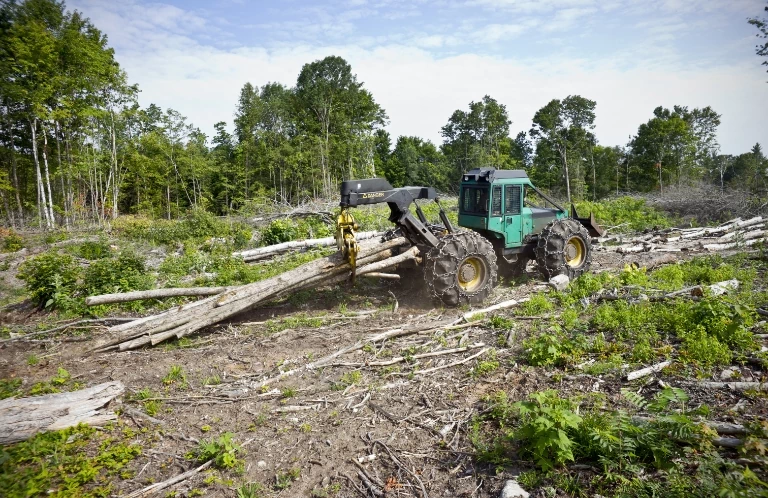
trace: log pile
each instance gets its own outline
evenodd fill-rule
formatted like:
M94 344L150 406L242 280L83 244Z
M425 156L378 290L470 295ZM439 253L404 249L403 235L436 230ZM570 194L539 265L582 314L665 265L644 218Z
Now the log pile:
M624 238L616 236L599 239L600 246L598 250L613 251L626 254L632 253L651 252L710 251L718 251L739 248L750 247L759 243L765 242L768 235L766 228L766 221L761 215L753 218L745 220L738 218L731 220L716 227L700 228L675 228L656 230L630 238ZM617 241L620 245L608 245Z
M327 238L312 239L296 241L292 241L233 253L233 256L242 258L246 262L251 262L271 258L291 251L302 250L319 247L329 247L337 244L335 237L325 237ZM355 237L357 241L372 239L383 235L383 232L371 232L358 232Z
M148 345L154 345L173 338L181 338L255 307L264 302L302 290L342 282L351 278L351 266L337 253L330 256L315 260L269 279L229 289L204 299L168 310L162 313L111 327L108 331L110 338L97 345L93 350L100 352L112 350L126 351ZM357 262L357 275L362 276L372 273L378 273L408 261L419 260L419 251L404 238L397 238L385 242L375 239L361 242Z

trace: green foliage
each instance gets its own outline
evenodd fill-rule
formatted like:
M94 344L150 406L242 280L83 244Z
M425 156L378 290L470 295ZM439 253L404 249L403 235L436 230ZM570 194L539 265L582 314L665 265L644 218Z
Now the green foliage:
M69 254L59 254L55 251L49 251L26 261L21 265L16 277L25 281L25 286L34 302L47 308L53 308L62 303L62 296L67 295L71 296L75 291L80 272L80 268Z
M97 241L87 241L71 247L71 252L77 256L91 261L109 257L111 252L110 246L106 240L102 239Z
M531 295L529 300L521 304L518 313L525 316L537 316L552 311L554 307L553 303L549 300L545 294L541 293L537 293Z
M121 475L121 470L142 452L138 445L123 443L84 425L59 431L41 433L28 440L0 449L0 487L5 497L12 498L45 495L54 489L56 497L104 497L112 494L112 482Z
M278 219L271 222L268 226L263 229L261 233L263 245L267 246L294 240L297 238L297 230L295 224L288 220L282 220Z
M514 433L514 437L521 442L521 449L523 453L530 454L538 466L545 471L566 462L574 460L572 440L568 436L568 431L578 428L583 419L576 413L576 405L573 401L561 398L556 391L550 390L531 394L528 401L519 402L514 405L519 412L521 425Z
M558 326L551 326L543 333L525 340L523 344L525 358L528 363L534 366L563 366L576 362L586 350L590 348L589 339L579 332L569 336Z
M94 261L87 267L83 280L83 289L85 294L90 295L125 292L151 289L154 283L152 277L147 274L145 266L144 258L128 251L124 251L114 258L105 258Z
M497 315L494 315L489 320L489 324L492 329L506 331L514 328L514 320Z
M2 378L4 379L0 379L0 400L20 395L21 393L20 386L21 388L22 380L18 378L6 379Z
M328 237L333 235L332 229L320 217L309 217L298 221L288 218L274 220L261 230L261 241L264 246L272 245L295 240Z
M613 199L593 202L584 201L575 203L579 216L587 216L590 212L594 213L596 219L603 227L617 227L612 232L631 232L643 230L652 227L664 228L672 226L675 220L656 208L647 204L646 199L630 197L621 197Z
M274 488L277 490L281 490L288 489L292 484L295 481L300 477L300 468L292 468L285 471L278 471L275 477L275 483Z
M606 410L606 397L591 395L585 398L562 398L554 391L537 392L530 395L527 401L511 403L506 393L500 392L483 399L488 405L483 417L492 427L477 417L470 422L468 436L476 450L476 459L500 466L510 464L509 452L516 451L522 458L533 458L539 470L524 473L517 479L530 490L551 482L558 488L576 495L589 496L595 493L605 496L672 496L676 497L743 496L764 496L768 486L747 468L723 460L709 443L715 434L693 420L695 414L707 415L708 409L703 406L691 412L688 407L688 395L678 388L665 388L649 399L626 389L623 394L627 407L651 415L638 418L626 410ZM572 461L600 467L602 471L594 479L580 482L563 478L562 472L552 473L553 469Z
M164 385L168 386L178 382L182 387L186 387L186 376L181 365L172 365L167 375L164 377L163 382Z
M15 252L21 250L24 246L24 242L20 235L15 232L11 229L7 230L0 228L0 235L2 238L2 243L1 247L0 252L7 253Z
M240 446L233 440L234 434L228 432L221 435L219 438L210 440L202 440L199 444L194 456L198 462L204 462L209 460L213 460L215 466L221 469L241 469L245 462L237 456L242 452Z
M189 213L179 220L152 220L144 217L124 216L114 220L112 226L115 233L129 239L139 240L168 245L180 242L193 241L199 243L214 238L225 238L226 243L237 249L246 247L252 236L252 230L245 224L221 219L201 209L193 209Z
M491 350L485 359L478 361L475 367L470 371L470 375L474 380L489 375L498 369L500 365L500 363L497 358L497 354L495 350Z
M250 483L246 483L239 487L236 492L236 498L261 498L265 496L266 490L263 485L257 482L252 482Z
M158 396L148 388L144 388L138 391L137 391L133 398L138 401L142 402L142 405L146 413L151 416L155 416L159 412L160 406L160 401L153 399Z
M331 387L334 390L340 391L345 389L350 386L355 384L359 384L362 380L362 373L358 370L353 370L342 375L338 382L333 383Z

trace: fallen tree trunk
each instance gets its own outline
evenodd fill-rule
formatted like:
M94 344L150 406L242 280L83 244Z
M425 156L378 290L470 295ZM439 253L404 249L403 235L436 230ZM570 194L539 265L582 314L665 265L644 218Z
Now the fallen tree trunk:
M105 405L124 392L124 385L120 382L109 382L78 391L23 398L11 398L0 401L0 445L13 443L25 440L40 432L59 430L75 426L81 423L90 424L101 424L117 419L113 412L101 410Z
M96 346L95 351L115 349L122 351L133 349L146 345L154 345L172 338L180 338L252 308L264 302L298 290L346 280L351 274L351 266L338 253L308 263L269 279L238 287L200 301L131 323L111 328L109 332L115 332L116 336ZM417 260L419 252L415 246L409 247L406 239L398 238L386 242L368 241L361 243L357 273L363 275L370 272L378 272L409 260ZM396 254L404 245L408 248L400 254Z
M626 377L627 381L635 380L660 371L671 363L670 361L664 361L653 365L639 370L628 373Z
M93 306L105 304L111 304L128 302L147 299L158 299L170 297L189 296L210 296L220 294L233 288L231 287L194 287L190 288L176 288L154 289L150 290L108 294L87 297L84 303L88 306Z
M241 257L247 262L270 257L293 250L307 249L313 247L329 247L337 244L335 237L325 237L327 238L310 239L299 241L292 241L254 249L236 252L232 255ZM371 232L360 232L355 235L356 240L360 241L377 237L382 235L382 232Z

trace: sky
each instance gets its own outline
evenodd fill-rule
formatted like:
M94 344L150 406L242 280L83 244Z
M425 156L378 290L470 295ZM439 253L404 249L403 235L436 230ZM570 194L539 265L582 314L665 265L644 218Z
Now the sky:
M390 117L386 128L395 140L400 135L417 136L442 144L440 130L453 112L489 95L505 106L512 122L510 135L529 130L534 113L552 99L576 94L597 101L595 134L602 145L624 145L657 106L712 107L723 116L718 136L722 153L736 154L748 151L757 141L768 147L768 73L755 52L757 29L747 23L747 18L764 15L765 0L342 0L338 1L282 0L173 0L154 2L138 0L68 0L67 9L81 11L106 35L131 83L140 85L139 103L145 107L152 103L176 110L211 137L215 122L227 121L230 131L240 90L247 81L258 87L272 81L294 86L302 65L332 54L343 57Z

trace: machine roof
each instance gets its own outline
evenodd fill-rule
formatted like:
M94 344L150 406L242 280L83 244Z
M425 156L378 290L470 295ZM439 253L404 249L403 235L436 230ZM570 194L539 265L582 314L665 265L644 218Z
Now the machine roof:
M495 179L515 179L528 178L527 172L524 170L500 170L493 168L476 168L471 170L463 175L463 180L466 181L475 180L473 181L485 180L492 183Z

